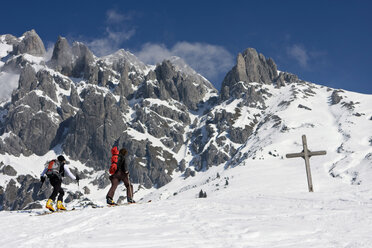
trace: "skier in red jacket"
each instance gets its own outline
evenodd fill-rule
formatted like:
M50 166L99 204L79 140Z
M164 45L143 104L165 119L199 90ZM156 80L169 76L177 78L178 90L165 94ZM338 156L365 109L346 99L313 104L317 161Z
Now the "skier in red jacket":
M126 188L127 195L127 199L128 203L136 203L133 199L133 187L130 182L129 177L129 172L127 164L125 157L127 154L127 150L123 147L119 152L116 146L111 149L112 156L111 159L111 166L109 170L110 174L111 187L108 192L106 198L107 204L112 205L117 205L113 200L114 195L117 187L122 180Z

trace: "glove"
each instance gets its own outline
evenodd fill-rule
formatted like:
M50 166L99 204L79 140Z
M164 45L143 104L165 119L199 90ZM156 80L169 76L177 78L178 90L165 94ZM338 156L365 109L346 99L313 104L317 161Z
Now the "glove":
M76 181L79 182L80 178L79 175L74 176L76 177Z
M45 181L46 177L45 176L41 176L40 179L41 182L43 183Z
M128 178L129 181L129 175L130 177L129 171L125 171L124 174L125 177Z

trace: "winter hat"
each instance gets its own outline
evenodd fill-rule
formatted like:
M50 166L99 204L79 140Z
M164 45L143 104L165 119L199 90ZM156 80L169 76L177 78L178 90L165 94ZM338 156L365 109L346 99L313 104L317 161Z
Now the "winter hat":
M124 156L127 154L127 150L125 148L121 148L123 149L120 149L120 154Z
M64 158L65 157L61 155L57 157L57 159L59 162L63 162L67 160Z

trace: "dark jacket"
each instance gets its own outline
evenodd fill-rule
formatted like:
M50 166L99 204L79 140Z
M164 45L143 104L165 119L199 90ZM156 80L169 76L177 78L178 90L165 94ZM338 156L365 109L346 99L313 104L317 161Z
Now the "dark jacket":
M128 168L127 163L125 158L126 157L121 154L118 155L118 160L117 167L118 169L123 171L124 172L128 172Z

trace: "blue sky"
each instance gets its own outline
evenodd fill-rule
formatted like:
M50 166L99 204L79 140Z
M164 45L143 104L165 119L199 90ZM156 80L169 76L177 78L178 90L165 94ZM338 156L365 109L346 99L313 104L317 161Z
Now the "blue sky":
M287 0L277 1L151 1L67 1L6 1L1 4L0 27L0 34L12 34L20 37L26 30L35 29L50 51L59 35L66 37L71 41L82 41L89 45L96 55L105 55L121 48L132 52L145 62L154 64L169 56L176 55L181 57L196 70L205 76L219 89L223 78L235 63L237 54L252 46L259 52L274 59L279 70L294 73L304 80L319 84L363 93L372 94L371 64L372 50L372 1L365 0L341 1L316 0L308 1L291 1Z

